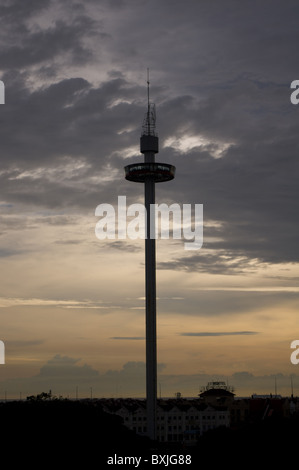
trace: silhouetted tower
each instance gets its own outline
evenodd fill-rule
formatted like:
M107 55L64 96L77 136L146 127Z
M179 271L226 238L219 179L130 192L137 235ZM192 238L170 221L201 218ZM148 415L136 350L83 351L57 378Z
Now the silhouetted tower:
M148 95L148 104L142 128L142 132L140 140L140 152L144 154L144 163L131 164L125 167L125 176L127 180L135 182L144 183L146 218L145 249L146 317L146 387L147 409L147 422L148 436L153 439L156 439L156 412L157 390L157 358L156 335L156 258L155 235L155 220L154 211L152 211L152 218L150 207L155 204L155 183L160 182L165 182L173 179L175 174L175 167L168 164L155 162L155 154L158 153L158 137L156 131L156 124L155 105L149 102L149 75L148 73L147 85Z

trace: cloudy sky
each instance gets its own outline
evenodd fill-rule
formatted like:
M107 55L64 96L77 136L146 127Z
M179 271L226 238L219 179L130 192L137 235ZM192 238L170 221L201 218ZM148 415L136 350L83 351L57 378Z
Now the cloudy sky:
M147 100L146 79L150 68L151 98L156 105L160 150L157 160L176 165L176 179L157 187L156 196L158 203L203 204L203 245L200 250L186 251L182 239L157 240L157 262L159 394L170 397L179 390L184 396L195 396L208 380L227 380L239 396L274 392L290 394L292 374L295 394L299 394L299 367L290 362L290 343L299 337L298 163L299 155L299 106L291 104L291 82L299 78L298 57L298 0L105 0L2 0L0 8L0 78L5 84L5 104L0 106L0 258L0 338L5 344L5 364L0 365L0 398L24 396L50 389L57 394L72 396L145 396L144 240L100 240L95 236L96 207L105 202L117 207L118 196L126 196L128 204L143 202L143 187L124 180L124 166L142 160L138 145Z

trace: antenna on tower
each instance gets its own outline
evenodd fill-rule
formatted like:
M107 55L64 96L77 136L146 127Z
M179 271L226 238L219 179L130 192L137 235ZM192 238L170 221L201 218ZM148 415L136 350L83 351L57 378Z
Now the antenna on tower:
M147 112L145 115L143 125L142 127L143 129L142 135L155 136L157 136L156 133L155 129L156 119L155 104L151 103L150 102L150 87L149 72L149 68L147 68L147 96L148 100Z
M149 97L149 89L150 85L149 76L149 68L147 68L147 80L148 96L148 109L149 107L150 102Z
M150 89L149 72L149 68L147 68L147 83L148 101L148 114L147 118L148 130L148 135L150 135L150 94L149 89Z

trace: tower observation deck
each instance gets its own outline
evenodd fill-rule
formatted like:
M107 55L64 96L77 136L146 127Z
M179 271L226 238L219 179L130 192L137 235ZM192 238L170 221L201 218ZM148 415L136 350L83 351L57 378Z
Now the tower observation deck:
M155 155L159 150L159 144L155 126L156 120L155 105L148 101L148 109L144 119L140 141L140 152L144 154L144 162L128 165L125 168L125 176L128 181L145 183L145 181L149 179L154 182L165 182L173 179L175 175L175 167L166 163L155 163Z
M155 203L155 184L172 180L175 176L175 167L166 163L159 163L155 161L155 156L159 151L159 143L158 136L156 132L156 120L155 105L149 102L149 76L147 81L148 97L148 102L147 111L144 118L140 140L140 151L144 156L144 162L127 165L125 168L125 178L130 181L140 183L144 183L144 192L146 215L145 259L145 282L146 304L146 392L147 414L147 433L150 438L156 440L156 413L157 391L157 356L156 333L156 253L155 238L151 238L150 234L155 232L155 218L150 218L150 206Z

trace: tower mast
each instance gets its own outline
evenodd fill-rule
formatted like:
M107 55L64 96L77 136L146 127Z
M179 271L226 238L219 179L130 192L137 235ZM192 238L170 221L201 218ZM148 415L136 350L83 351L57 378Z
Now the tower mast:
M144 194L146 214L145 263L146 322L146 393L147 415L147 433L150 438L154 440L157 438L156 431L157 375L157 356L156 333L156 254L155 231L155 214L149 209L155 205L155 183L168 181L173 179L175 175L175 167L168 164L155 162L155 154L158 153L158 137L156 133L156 121L155 108L154 104L150 103L149 94L149 70L148 68L147 77L148 108L144 119L140 141L140 151L144 156L144 163L131 164L125 167L125 176L127 180L135 182L144 183Z
M147 85L148 101L148 113L147 117L148 123L148 134L150 134L150 91L149 93L150 88L149 73L149 67L147 70Z

